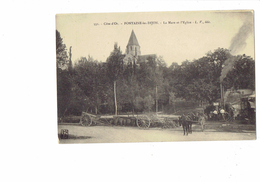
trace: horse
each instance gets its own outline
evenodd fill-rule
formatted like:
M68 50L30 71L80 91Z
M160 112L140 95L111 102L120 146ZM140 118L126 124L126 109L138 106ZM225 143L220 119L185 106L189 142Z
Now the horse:
M185 134L188 135L188 133L192 133L192 123L191 119L187 116L186 116L183 114L179 119L181 122L183 128L184 136Z
M192 124L198 122L199 117L199 113L195 113L191 112L190 114L189 112L186 116L186 122L188 126L188 129L189 133L192 133Z

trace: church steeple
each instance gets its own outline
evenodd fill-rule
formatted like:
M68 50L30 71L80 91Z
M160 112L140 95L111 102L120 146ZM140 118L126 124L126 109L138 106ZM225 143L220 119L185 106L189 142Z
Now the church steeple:
M133 30L132 29L131 35L129 39L128 43L126 47L126 54L130 54L134 56L138 56L141 55L140 46L138 42L135 34Z
M139 46L139 44L137 40L136 36L133 30L132 29L131 35L128 42L127 46L133 46L131 45Z

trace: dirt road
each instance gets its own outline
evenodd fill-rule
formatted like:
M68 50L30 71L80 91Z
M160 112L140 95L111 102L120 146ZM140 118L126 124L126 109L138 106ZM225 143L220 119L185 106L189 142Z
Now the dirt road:
M242 130L238 132L231 132L233 131L226 132L220 131L213 129L206 129L203 133L198 126L193 126L193 133L187 136L183 136L183 132L181 127L168 129L153 128L145 129L140 129L137 127L108 126L96 126L86 127L75 125L58 125L58 132L60 133L62 129L68 129L70 138L68 139L61 139L59 143L117 143L128 142L126 143L135 142L160 142L183 141L200 141L233 140L252 140L256 139L256 132L251 130Z

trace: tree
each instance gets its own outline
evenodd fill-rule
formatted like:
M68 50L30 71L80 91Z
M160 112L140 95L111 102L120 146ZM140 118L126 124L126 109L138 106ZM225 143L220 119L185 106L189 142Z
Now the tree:
M226 77L223 81L223 84L225 88L230 89L230 88L237 89L246 89L244 88L255 90L255 62L251 57L244 55L240 55L242 56L236 56L233 68L228 72Z
M122 74L123 72L123 60L124 56L123 56L121 51L116 42L114 45L114 49L111 53L107 60L108 74L108 76L113 83L114 97L115 111L115 115L117 115L117 102L116 85L117 81Z
M225 89L234 88L236 89L241 88L248 88L254 90L255 80L255 65L253 59L245 55L239 56L235 56L231 55L229 50L221 48L217 48L214 52L209 52L203 57L193 61L185 61L179 66L176 64L172 64L170 67L171 71L168 78L171 92L175 93L175 96L181 98L188 100L199 101L206 101L210 104L220 98L220 88L221 76L223 80L223 84ZM233 66L229 69L226 76L223 76L223 68L227 65L225 65L228 60L233 60L234 62Z
M107 85L108 80L105 78L107 77L106 72L106 66L105 64L93 59L90 55L87 60L87 58L81 58L74 67L74 72L73 79L75 84L79 86L79 87L87 98L87 108L95 111L95 114L98 114L99 110L99 106L104 103L108 103L108 90L109 90Z
M135 110L141 112L139 111L143 111L144 107L144 99L142 97L138 96L136 96L133 102L134 104L134 106Z
M57 92L58 112L58 118L59 118L63 117L68 108L69 102L70 102L71 86L71 78L67 70L66 71L67 58L66 45L64 44L59 32L56 29L56 55L57 75Z
M60 32L56 30L56 57L57 67L61 68L65 65L66 65L68 61L67 58L68 58L66 50L66 46L67 45L63 44L63 39L61 37Z
M231 56L228 49L218 48L213 53L211 52L208 53L203 57L197 60L191 61L185 61L179 66L174 64L172 67L172 74L173 78L170 82L171 87L175 87L171 90L177 95L175 96L195 101L207 101L210 103L214 101L220 97L220 77L223 65L225 61Z
M58 112L58 118L62 118L67 110L69 106L71 93L70 87L71 89L71 80L69 74L67 70L63 70L59 68L57 70L57 94Z
M88 104L90 102L89 98L85 95L83 90L76 84L73 82L71 91L72 91L70 95L70 103L68 109L68 113L70 114L77 115L81 115L82 113L82 111L87 111L88 107L89 107Z
M69 55L68 68L69 73L72 74L72 51L71 53L72 46L70 46Z
M144 105L144 109L149 112L150 112L154 104L154 100L151 95L149 95L145 97L143 101Z

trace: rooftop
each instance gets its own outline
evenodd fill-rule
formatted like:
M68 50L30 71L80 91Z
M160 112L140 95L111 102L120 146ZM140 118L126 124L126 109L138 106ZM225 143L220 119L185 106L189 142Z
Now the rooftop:
M132 45L136 45L139 46L139 44L137 40L136 36L133 30L132 29L131 35L129 39L129 41L127 45L128 46Z

